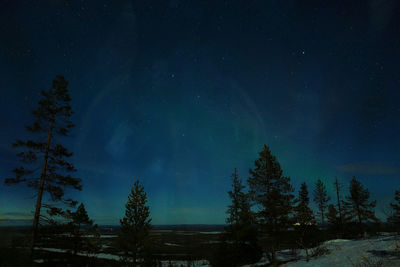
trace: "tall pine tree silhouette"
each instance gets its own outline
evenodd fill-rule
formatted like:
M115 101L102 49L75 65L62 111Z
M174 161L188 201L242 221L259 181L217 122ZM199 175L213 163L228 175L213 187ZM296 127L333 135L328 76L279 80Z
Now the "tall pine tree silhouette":
M256 228L253 214L251 210L250 199L248 195L244 191L245 187L238 175L236 167L232 175L232 189L228 192L231 202L226 212L229 216L226 220L227 225L225 228L225 233L221 236L222 238L220 245L214 257L212 265L221 266L241 266L258 260L261 255L261 251L257 243L257 230Z
M269 247L269 251L271 255L270 260L275 263L276 261L276 251L279 247L280 238L279 237L279 233L288 229L292 221L290 217L289 217L293 209L294 191L290 183L290 177L284 177L281 167L275 156L272 155L268 146L264 145L263 149L259 154L260 157L256 160L254 169L249 170L251 176L248 178L248 182L250 189L250 193L259 210L256 214L258 222L262 230L266 232L270 238Z
M388 222L394 224L396 227L397 232L400 232L400 190L395 190L395 202L391 202L390 205L392 209L393 212L392 213L390 217L389 215Z
M73 155L60 142L60 137L64 137L69 135L71 130L74 126L70 119L73 113L70 104L71 99L67 89L68 83L63 76L59 75L53 81L52 87L47 91L41 91L42 98L40 100L36 109L32 111L35 119L32 125L26 127L26 129L32 136L32 138L24 141L18 139L12 146L21 150L17 155L24 165L13 170L15 177L5 179L5 185L20 184L24 184L34 190L37 196L33 223L33 232L31 246L31 254L33 254L33 249L37 240L38 228L40 219L45 217L41 209L42 207L46 208L49 215L58 215L63 213L60 203L73 206L77 203L64 195L66 189L70 187L81 191L81 179L73 177L72 173L76 171L74 167L68 160Z
M132 260L133 266L136 266L137 260L141 253L143 253L149 240L149 232L151 228L151 221L149 207L147 204L147 197L143 187L137 180L134 184L125 207L125 215L121 221L120 219L121 228L118 237L118 244L125 254L125 261L129 261L129 257Z
M228 207L227 213L229 216L226 221L228 225L228 233L229 231L236 242L241 242L240 238L241 232L253 224L254 222L250 207L250 203L249 198L247 194L243 192L244 188L245 188L241 180L238 176L236 167L232 176L232 191L228 192L232 202ZM245 240L241 240L244 242Z
M360 228L362 228L365 235L365 230L363 227L363 222L371 220L377 222L378 220L374 213L374 209L376 205L376 201L369 201L370 195L368 189L364 188L359 180L356 179L356 177L353 177L350 183L349 190L349 196L346 196L346 200L343 202L344 206L345 216L346 220L350 220L351 218L355 218Z
M330 198L327 194L327 192L325 186L321 180L319 179L318 178L314 191L314 197L313 199L316 204L317 204L318 210L318 215L320 216L321 220L321 224L324 225L324 219L325 211L328 205L329 204L327 204L330 199Z

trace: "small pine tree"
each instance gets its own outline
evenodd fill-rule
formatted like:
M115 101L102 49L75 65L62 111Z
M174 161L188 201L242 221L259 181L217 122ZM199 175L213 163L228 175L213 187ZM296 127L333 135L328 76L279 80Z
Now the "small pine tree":
M300 189L298 198L296 202L298 203L294 208L294 221L296 221L295 228L296 232L298 235L298 244L305 250L306 254L306 260L309 261L309 256L308 249L311 245L312 234L315 232L315 219L312 211L309 206L309 201L307 185L305 182L303 182Z
M361 182L356 179L356 177L353 177L350 183L349 191L350 195L346 196L346 200L344 202L344 207L345 215L346 219L351 220L351 218L356 218L358 224L361 226L363 222L370 220L377 222L379 221L375 215L373 210L376 205L376 201L369 201L370 195L369 191L362 186Z
M99 244L99 239L100 235L97 230L98 226L90 219L83 203L81 203L75 212L68 210L65 216L71 220L67 225L71 238L70 242L71 246L71 250L74 255L81 251L85 251L88 253L94 253L100 249Z
M330 198L327 194L327 192L325 186L321 180L319 179L318 178L314 191L314 202L317 204L318 210L317 214L320 216L321 220L321 224L324 225L324 217L325 211L327 207L327 204L330 199Z
M298 203L296 207L294 208L295 214L295 220L301 225L310 225L315 224L315 219L313 213L313 212L309 206L309 202L308 191L306 183L305 182L301 184L301 187L299 192L299 196L297 201Z
M37 196L33 224L33 233L31 245L31 255L37 239L39 220L47 217L41 211L42 207L47 209L47 213L51 216L62 215L63 211L61 207L56 205L57 203L66 204L72 207L76 205L76 201L64 196L65 190L68 188L82 190L81 179L70 176L76 169L68 160L73 154L59 142L61 141L55 137L67 137L74 126L70 119L73 113L70 104L71 99L67 89L68 83L63 76L59 75L54 79L51 89L41 92L43 98L39 101L37 109L31 111L35 118L35 120L32 125L26 127L27 131L38 138L27 139L26 141L18 140L12 146L22 150L17 155L24 166L13 169L15 177L5 179L5 185L24 184L36 191ZM46 218L51 221L51 217Z
M228 192L232 202L228 207L227 213L229 216L226 220L227 225L225 229L226 234L222 236L221 245L216 253L214 261L214 265L221 266L221 265L230 266L239 266L257 261L261 255L261 251L257 244L257 230L254 224L254 217L251 211L250 204L250 200L248 194L244 193L245 186L242 184L242 180L238 176L236 167L232 176L232 191ZM226 241L230 241L227 244Z
M326 214L326 218L328 222L328 233L334 237L337 238L342 238L345 234L345 229L339 214L338 210L336 209L334 204L330 204L328 207L328 211Z
M227 214L230 214L226 221L228 225L226 229L229 235L229 238L234 240L235 244L243 244L249 240L251 234L255 236L255 230L253 226L254 222L253 215L250 208L250 202L249 198L247 194L243 192L244 188L245 188L241 180L238 176L236 167L232 176L232 184L233 190L228 192L232 202L232 204L228 206Z
M326 215L326 217L328 221L331 225L336 225L340 224L340 218L337 210L333 204L330 204L328 207L328 211Z
M400 232L400 190L395 190L395 202L390 203L393 213L392 214L388 219L388 222L394 224L397 229L397 232Z
M246 188L242 185L242 181L239 178L237 173L237 169L235 167L234 172L232 175L232 183L233 191L229 191L228 193L230 198L231 198L232 204L228 206L227 214L229 214L229 216L226 220L226 222L230 225L234 225L240 223L239 219L240 221L239 215L241 211L241 203L243 203L245 198L245 193L244 195L243 189Z
M275 156L273 156L268 146L264 145L264 149L259 154L260 157L255 161L255 168L249 170L251 177L248 178L248 182L250 189L251 198L255 201L259 210L256 214L258 224L260 225L261 229L267 233L270 239L269 244L270 260L274 263L276 263L276 250L278 249L280 241L279 234L280 232L285 231L291 226L292 221L290 217L289 217L293 209L293 202L294 198L293 191L293 187L291 186L289 177L284 177L281 167Z
M149 207L147 204L147 197L143 187L137 180L134 184L125 207L125 215L121 221L120 219L121 228L118 237L118 246L124 251L125 261L127 262L131 259L134 267L136 266L138 257L139 256L144 253L148 245L149 238L149 234L151 227L151 221Z

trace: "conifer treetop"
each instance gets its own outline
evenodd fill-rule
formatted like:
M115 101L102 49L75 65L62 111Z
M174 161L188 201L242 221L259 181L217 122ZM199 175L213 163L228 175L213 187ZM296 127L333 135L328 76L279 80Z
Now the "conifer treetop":
M345 214L348 219L352 217L357 218L360 225L364 221L371 220L378 221L373 210L376 206L376 201L369 201L370 195L368 189L364 188L360 181L354 176L350 183L349 191L350 195L346 196L346 200L344 201L345 209Z
M317 204L318 208L318 214L321 218L321 223L324 224L324 219L325 211L328 205L327 203L329 202L330 198L327 193L327 191L321 179L318 179L315 185L315 188L313 192L314 193L314 197L313 199L316 204Z
M390 205L392 209L393 212L391 216L389 216L388 221L389 222L396 224L399 228L400 230L400 190L395 190L395 197L394 202L391 202Z
M297 201L297 206L294 207L295 215L295 221L301 225L311 225L315 223L315 219L313 213L313 212L309 206L309 201L307 185L305 182L303 182L299 191L299 195Z
M263 149L259 154L260 157L256 160L254 169L249 170L251 176L248 178L248 182L250 189L250 194L260 210L257 214L259 222L267 228L274 229L271 231L275 231L281 228L284 229L290 225L289 215L292 211L292 207L294 198L293 192L294 190L290 183L290 177L284 177L281 167L275 156L271 154L271 152L268 146L265 144Z
M39 187L41 175L44 175L45 182L43 190L47 193L47 201L54 202L61 202L71 206L75 206L76 202L64 196L66 188L72 188L78 190L82 189L81 179L73 176L76 170L70 160L73 155L62 143L61 137L69 136L74 125L71 120L73 113L70 103L71 99L67 87L69 82L61 75L57 75L53 81L52 86L49 90L40 92L42 97L38 102L36 109L31 110L35 121L30 125L26 126L26 130L30 133L30 137L26 140L17 140L11 145L20 151L17 154L22 165L14 169L14 177L4 179L5 185L23 184L37 191ZM42 167L44 159L47 163L44 172ZM49 203L42 206L49 207L53 205Z
M149 218L150 214L149 206L147 206L147 196L144 190L144 187L139 183L138 179L134 184L128 197L128 201L125 205L125 214L124 218L120 221L122 226L149 227L150 225L151 219Z

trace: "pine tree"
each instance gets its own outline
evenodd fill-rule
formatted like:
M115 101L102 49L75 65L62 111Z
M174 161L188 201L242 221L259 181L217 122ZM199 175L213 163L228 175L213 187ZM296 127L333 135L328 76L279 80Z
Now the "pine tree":
M244 186L243 187L242 182L239 178L237 173L237 169L235 167L234 172L232 175L232 183L233 191L229 191L228 194L232 201L232 204L228 206L227 214L229 214L229 218L226 219L227 224L232 225L239 224L239 215L241 210L241 206L240 206L244 199L245 195L243 192Z
M75 212L68 210L65 216L70 219L70 221L67 226L71 237L71 249L73 254L76 255L79 251L96 252L99 248L99 239L100 235L97 230L98 226L94 224L92 220L89 217L83 203L81 203Z
M328 222L328 227L329 233L333 235L337 238L342 238L345 234L345 230L344 226L343 221L341 221L339 213L334 204L330 204L328 207L328 211L326 214L326 218ZM351 232L352 229L350 227L349 231ZM350 234L354 234L353 232Z
M226 221L228 225L228 229L236 236L235 239L238 243L240 240L241 230L245 230L248 226L252 226L254 222L252 213L250 207L250 201L249 196L245 193L243 191L246 187L242 184L242 180L238 176L236 167L232 176L232 184L233 190L228 192L232 202L232 204L228 206L227 214L230 214Z
M254 222L253 215L250 208L250 201L249 196L245 193L243 191L245 187L242 183L242 181L238 176L236 167L232 176L232 184L233 190L228 192L229 196L232 200L232 204L228 206L227 214L229 214L229 216L226 220L227 225L226 229L230 239L232 239L236 245L242 245L246 243L250 243L255 241L256 233L255 229L253 226Z
M235 254L236 258L235 263L243 265L252 261L250 259L259 257L259 248L257 244L257 230L254 224L254 217L251 208L249 195L243 192L246 187L242 184L242 180L238 177L236 167L232 176L232 184L233 190L228 192L232 202L228 207L227 213L229 216L226 221L228 225L225 229L227 234L227 239L233 242L236 251ZM250 255L247 251L251 252Z
M307 262L309 258L308 249L310 245L310 242L314 228L315 223L315 219L312 211L309 206L309 202L308 191L307 186L305 182L303 182L299 191L299 195L297 201L298 204L294 207L295 214L294 218L297 223L295 228L299 235L299 245L305 249Z
M330 199L330 198L327 194L327 192L325 186L321 180L319 179L318 178L316 185L314 186L316 186L314 190L314 201L317 205L318 206L318 210L317 214L320 216L321 220L321 224L324 225L324 214L327 207L327 204Z
M400 232L400 190L396 190L395 193L395 202L390 203L393 213L392 214L388 219L388 222L394 224L396 227L398 232Z
M293 220L289 217L293 209L294 191L290 183L290 177L284 177L280 165L275 156L272 155L268 146L264 145L264 149L259 153L260 158L255 161L255 168L249 170L251 177L248 178L248 182L252 198L258 206L259 210L256 214L258 222L262 229L269 235L270 239L269 250L271 254L271 261L275 263L276 261L275 252L279 244L279 232L287 230Z
M308 225L315 224L315 219L313 213L313 212L309 206L309 202L308 191L306 183L305 182L301 184L301 187L299 192L298 203L296 207L294 209L296 222L297 222L301 225Z
M346 196L346 200L344 202L345 217L350 218L356 218L359 225L362 225L363 222L369 220L378 221L375 215L373 210L376 205L376 201L369 202L370 195L369 191L362 186L361 182L356 179L356 177L353 177L350 183L349 191L350 195Z
M52 216L63 214L62 207L64 205L75 206L77 202L65 197L64 193L67 188L73 188L81 191L81 179L70 176L76 169L68 160L72 155L67 148L62 145L58 137L64 137L69 135L71 130L74 126L70 119L73 113L69 103L71 99L67 90L68 82L60 75L54 79L51 89L41 92L43 98L39 101L38 106L32 113L36 119L32 125L26 127L27 131L36 137L25 141L17 140L12 146L22 151L17 154L24 166L13 169L15 177L5 179L5 185L20 184L24 184L34 190L37 195L33 224L33 233L31 245L31 254L33 254L33 249L37 240L38 228L40 219L46 218L50 221L51 217L46 217L41 211L41 207L46 208L48 214Z
M246 187L242 184L242 180L238 176L236 167L232 176L232 190L228 192L231 202L226 212L229 216L226 220L227 225L225 228L225 233L220 236L220 243L211 260L211 266L241 266L258 260L261 256L261 250L257 244L257 230L254 223L254 217L251 211L249 195L243 192Z
M333 204L330 204L328 207L328 211L326 215L326 217L329 223L336 226L337 225L341 223L340 218L338 212L338 211Z
M143 187L137 180L134 184L125 207L125 216L120 222L121 226L118 238L118 246L124 251L126 262L129 258L133 261L133 266L136 266L138 256L144 253L149 240L149 232L151 228L151 221L149 207L147 204L147 197Z

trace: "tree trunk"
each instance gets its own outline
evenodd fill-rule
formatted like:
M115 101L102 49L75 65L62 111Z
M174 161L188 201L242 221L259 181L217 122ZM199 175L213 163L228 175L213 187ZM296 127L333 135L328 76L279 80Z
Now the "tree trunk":
M323 229L324 223L324 208L323 210L322 205L320 209L321 217L321 226Z
M336 176L335 183L333 184L335 184L337 196L337 203L339 214L340 223L341 231L341 236L344 236L344 223L342 215L341 203L340 198L340 190L339 183Z
M339 213L340 223L343 224L342 216L342 212L340 203L340 199L339 184L337 180L337 177L335 183L335 184L337 196L338 209Z
M33 260L33 256L35 243L36 242L39 222L41 205L46 175L47 164L52 134L52 132L54 125L54 113L50 122L46 147L42 168L40 181L37 200L36 203L34 218L33 225L33 231L31 244L30 253L31 260ZM54 108L56 104L56 96L54 96Z

